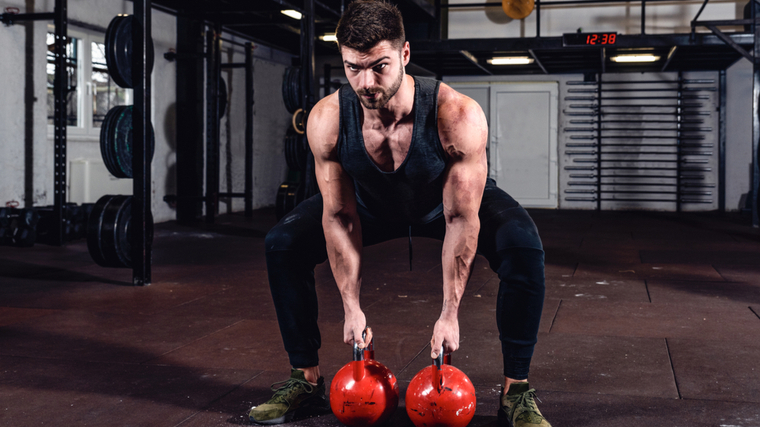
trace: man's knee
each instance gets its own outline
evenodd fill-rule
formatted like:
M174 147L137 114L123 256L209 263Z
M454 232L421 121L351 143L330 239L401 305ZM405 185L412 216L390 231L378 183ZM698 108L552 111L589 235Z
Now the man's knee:
M527 213L523 211L523 214L511 216L505 219L496 231L496 250L501 251L513 248L521 248L537 250L543 252L543 247L536 226ZM515 208L521 210L523 208Z
M265 238L265 246L266 252L281 251L292 249L294 240L292 231L286 227L278 224L268 232Z

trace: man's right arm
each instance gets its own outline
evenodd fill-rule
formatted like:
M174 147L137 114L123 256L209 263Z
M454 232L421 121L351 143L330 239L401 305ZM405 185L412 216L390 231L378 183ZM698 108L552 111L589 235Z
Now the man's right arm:
M360 306L362 232L360 221L356 208L356 200L352 180L337 160L337 143L339 132L339 106L338 92L320 101L311 111L307 125L307 133L310 146L315 159L315 172L319 188L323 198L323 210L322 223L324 231L329 262L343 301L345 317L344 330L344 342L351 343L355 340L363 348L362 332L366 326L366 318ZM371 332L368 331L367 341L371 340Z

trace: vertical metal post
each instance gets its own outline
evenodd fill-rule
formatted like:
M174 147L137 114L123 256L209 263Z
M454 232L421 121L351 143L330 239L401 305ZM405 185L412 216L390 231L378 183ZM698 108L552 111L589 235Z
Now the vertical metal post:
M64 244L63 208L66 202L67 144L67 98L68 86L67 55L66 49L68 41L67 30L67 0L55 0L54 20L55 28L55 66L54 89L54 214L55 222L54 235L52 240L55 245L60 246Z
M536 37L539 38L540 36L540 22L541 24L540 15L540 0L535 0L536 20Z
M245 143L245 193L244 197L245 205L245 216L249 218L253 216L253 134L253 130L254 86L254 74L253 55L255 47L253 43L249 42L245 45L246 55L245 65L246 81L246 120Z
M204 70L203 53L204 47L203 24L188 11L179 11L177 18L177 51L197 55L197 58L176 61L176 141L183 141L176 146L177 208L176 215L178 223L183 224L193 223L201 219L203 210L204 175Z
M643 36L646 32L645 33L646 13L646 0L642 0L641 3L641 33Z
M676 145L676 212L681 212L682 178L682 165L683 161L682 156L682 132L683 110L683 105L682 101L683 93L683 77L682 72L678 71L678 78L677 100L676 113L677 128Z
M602 193L601 189L602 183L602 111L602 73L598 73L597 76L597 150L596 176L597 184L596 192L597 210L601 211L601 203Z
M151 182L152 178L149 154L149 146L151 127L151 83L148 66L148 45L151 41L151 0L134 0L132 71L134 99L133 114L133 190L131 231L132 240L133 285L146 286L151 284L152 239L152 215L151 211L152 195Z
M759 201L758 192L760 189L760 166L758 156L760 152L759 148L760 128L760 64L757 62L760 57L760 26L752 24L754 34L753 59L753 99L752 116L753 120L752 143L752 184L751 189L752 198L751 202L752 218L752 227L760 227L760 218L758 215L758 199ZM756 16L755 6L753 2L751 9L753 22Z
M430 35L431 35L431 39L436 40L441 40L442 30L442 25L441 0L434 0L434 14L435 26L433 30Z
M315 66L314 43L315 36L314 13L315 9L314 4L314 0L304 0L304 15L301 21L301 72L303 95L301 106L305 112L308 112L314 104L314 87ZM306 188L306 196L308 197L318 192L318 188L314 170L314 160L313 155L309 149L307 156L307 164L303 184Z
M307 112L314 103L313 84L315 73L314 36L315 32L314 17L314 0L304 0L304 7L305 13L301 20L301 52L300 56L301 68L301 83L303 91L303 98L300 106Z
M217 24L207 32L207 60L206 83L207 87L206 94L207 101L206 126L206 190L205 195L206 223L214 223L218 210L219 188L219 171L220 129L219 122L220 116L218 91L221 68L221 27Z
M718 176L719 198L719 211L725 214L725 208L726 196L725 192L726 182L726 114L727 92L726 69L719 71L719 144L718 148L719 156Z
M323 69L323 83L324 97L330 96L331 92L331 71L332 67L330 63L325 63Z

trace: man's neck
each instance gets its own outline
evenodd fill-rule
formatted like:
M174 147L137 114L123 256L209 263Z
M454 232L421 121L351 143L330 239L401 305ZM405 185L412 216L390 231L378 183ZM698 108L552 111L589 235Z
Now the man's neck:
M389 101L384 107L377 109L368 109L362 105L362 107L365 123L382 123L383 126L388 127L392 126L407 117L412 112L414 105L414 80L410 75L405 75L402 83L395 95Z

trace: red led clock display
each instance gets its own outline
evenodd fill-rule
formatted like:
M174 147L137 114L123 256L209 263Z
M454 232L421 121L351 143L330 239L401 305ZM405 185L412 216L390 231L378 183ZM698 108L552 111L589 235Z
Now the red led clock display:
M617 34L613 32L611 33L571 33L563 34L563 46L611 46L616 44L617 38Z
M586 37L586 45L608 45L615 44L616 37L616 33L602 33L600 34L588 34Z

